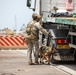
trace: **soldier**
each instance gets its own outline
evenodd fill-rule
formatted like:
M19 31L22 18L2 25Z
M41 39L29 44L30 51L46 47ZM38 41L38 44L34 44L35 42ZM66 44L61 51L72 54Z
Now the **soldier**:
M39 22L42 17L39 15L35 13L32 15L33 20L34 21L32 21L27 25L26 32L29 36L30 34L30 38L28 44L28 49L29 61L29 65L38 64L40 64L38 62L39 48L38 37L39 39L39 31L40 31L44 34L48 36L49 34L45 29L44 30L42 26L41 26ZM35 63L32 62L32 55L33 45L35 48L35 54L36 52L35 59Z

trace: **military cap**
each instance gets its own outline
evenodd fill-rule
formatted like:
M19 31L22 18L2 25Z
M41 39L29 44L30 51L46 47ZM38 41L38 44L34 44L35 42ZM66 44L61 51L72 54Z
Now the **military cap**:
M39 19L41 19L43 17L38 14L37 17Z
M37 18L38 14L37 13L33 13L32 16L32 18Z

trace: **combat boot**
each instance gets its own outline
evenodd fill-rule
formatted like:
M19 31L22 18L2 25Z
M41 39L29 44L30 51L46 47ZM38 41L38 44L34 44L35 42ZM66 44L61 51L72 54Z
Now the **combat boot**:
M35 65L39 65L39 62L35 62Z
M29 62L29 65L35 65L35 63L31 62Z

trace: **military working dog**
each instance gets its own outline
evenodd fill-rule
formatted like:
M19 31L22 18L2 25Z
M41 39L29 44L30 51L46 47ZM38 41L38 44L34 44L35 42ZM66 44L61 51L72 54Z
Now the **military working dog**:
M45 58L48 63L49 65L51 61L51 56L54 55L56 55L57 50L54 48L52 47L54 46L49 45L51 46L47 46L43 45L39 48L40 53L39 51L40 59L40 63L42 63L44 58Z

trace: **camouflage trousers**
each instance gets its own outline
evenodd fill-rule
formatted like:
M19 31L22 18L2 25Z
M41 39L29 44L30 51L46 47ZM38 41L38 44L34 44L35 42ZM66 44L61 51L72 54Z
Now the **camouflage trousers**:
M31 40L31 42L28 43L28 62L32 62L32 52L35 52L35 63L38 62L38 55L39 55L39 43L38 40ZM33 53L34 54L34 53ZM34 56L34 55L33 56Z

